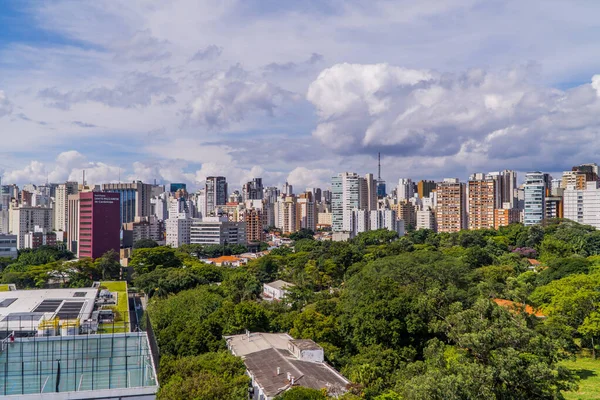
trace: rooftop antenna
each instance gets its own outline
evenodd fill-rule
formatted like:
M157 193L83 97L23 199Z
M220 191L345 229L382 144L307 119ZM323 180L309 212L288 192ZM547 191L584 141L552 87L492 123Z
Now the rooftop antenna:
M121 183L121 169L119 166L119 170L118 179L119 183Z
M380 160L381 162L380 152L378 152L378 181L381 181L381 164Z
M82 185L85 186L85 170L83 170L83 178L82 176L83 181Z

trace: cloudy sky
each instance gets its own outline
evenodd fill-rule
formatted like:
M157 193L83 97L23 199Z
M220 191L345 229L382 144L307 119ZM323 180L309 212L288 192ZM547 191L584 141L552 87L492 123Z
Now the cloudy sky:
M42 1L6 0L0 7L0 169L4 183L55 182L80 178L83 168L90 183L138 179L163 182L182 181L197 187L208 175L225 175L234 187L253 177L262 177L265 184L280 184L287 180L299 188L316 185L326 186L334 172L376 172L377 152L382 152L383 178L391 184L401 177L421 178L467 177L469 173L502 169L560 171L580 163L600 161L600 44L600 1L426 0L358 0L172 0Z

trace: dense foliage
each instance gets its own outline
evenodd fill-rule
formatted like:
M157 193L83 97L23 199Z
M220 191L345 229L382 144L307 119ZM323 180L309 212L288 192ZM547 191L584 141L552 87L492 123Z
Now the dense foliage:
M581 352L596 354L600 344L600 232L569 221L556 221L528 228L518 224L496 230L465 231L453 234L437 233L427 230L412 231L402 238L389 231L366 232L347 242L316 241L306 232L297 235L293 247L280 249L236 269L205 264L202 257L243 251L227 246L140 247L133 253L134 285L149 296L149 313L161 352L160 399L246 399L248 383L241 360L228 354L223 336L251 331L288 332L294 337L313 339L325 349L326 360L353 382L343 400L362 398L378 400L419 399L558 399L578 385L573 372L561 366L561 361ZM70 261L46 250L37 255L20 254L20 258L5 265L1 280L25 287L41 287L64 276L66 286L115 274L110 259ZM261 301L262 284L279 278L294 284L284 302ZM328 398L322 391L295 388L283 394L280 399Z

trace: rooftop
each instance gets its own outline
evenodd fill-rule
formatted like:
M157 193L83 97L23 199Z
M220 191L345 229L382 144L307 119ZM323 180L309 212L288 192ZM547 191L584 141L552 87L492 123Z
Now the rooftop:
M231 263L238 262L242 260L243 259L237 256L219 256L221 257L213 258L209 258L208 261L210 261L216 264L219 263Z
M79 335L62 337L18 338L12 343L2 341L0 351L0 396L22 399L52 399L56 400L69 399L123 398L130 396L154 395L158 388L155 369L152 359L146 333L139 332L134 333L107 335Z
M345 393L349 381L327 363L301 360L288 350L290 342L303 350L321 350L323 349L311 340L296 340L284 333L250 333L243 335L225 336L228 346L234 355L242 357L249 374L252 378L255 385L261 388L266 396L273 397L287 390L293 386L301 386L319 390L325 388L332 395L339 395Z
M281 290L286 288L295 286L294 284L286 282L282 280L276 280L276 281L265 284L270 287Z

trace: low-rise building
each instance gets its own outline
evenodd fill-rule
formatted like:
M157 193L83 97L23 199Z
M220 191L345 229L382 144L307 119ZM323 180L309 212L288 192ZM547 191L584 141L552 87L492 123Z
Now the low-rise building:
M17 247L17 235L0 234L0 257L6 257L17 258L18 254Z
M251 333L229 336L225 336L228 347L233 354L242 358L252 381L251 398L269 400L294 387L299 386L320 390L326 390L328 394L335 397L343 394L348 391L349 381L336 370L324 362L324 356L323 349L312 340L296 340L286 333Z
M215 258L210 258L205 260L207 263L212 264L219 266L223 266L238 267L247 263L248 259L243 257L233 256L223 256Z
M288 291L287 289L296 285L286 282L282 280L277 280L273 282L263 284L263 298L270 300L275 300L279 301L283 299L287 295Z
M191 225L190 234L190 244L214 245L235 244L247 245L246 226L246 222L231 222L225 217L206 217L201 220L197 220Z

